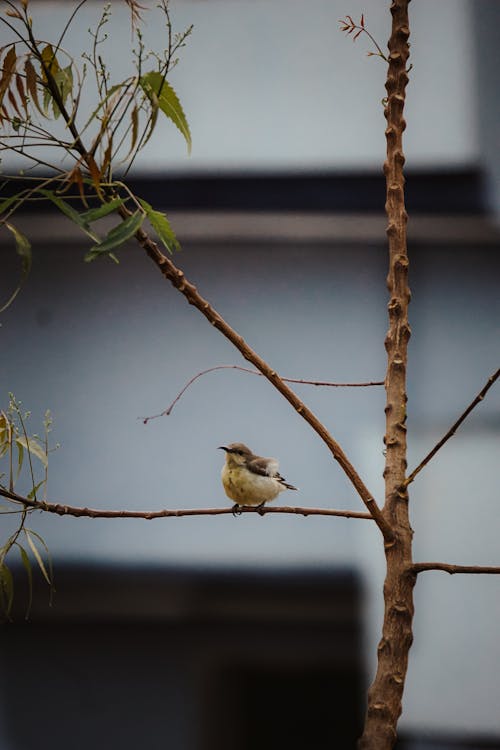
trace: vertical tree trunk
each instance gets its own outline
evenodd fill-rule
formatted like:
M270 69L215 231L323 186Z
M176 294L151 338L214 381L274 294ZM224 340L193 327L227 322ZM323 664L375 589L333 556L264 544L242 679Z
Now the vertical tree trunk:
M384 165L387 192L386 211L388 219L389 271L387 282L390 296L388 307L389 328L385 343L388 356L386 380L386 429L385 502L383 514L394 530L394 541L385 545L387 571L384 586L385 607L382 637L378 647L378 666L374 681L369 691L364 731L359 743L360 750L388 750L395 745L397 722L402 710L402 699L407 669L409 650L412 642L413 596L415 577L409 570L412 560L412 532L409 521L407 489L405 483L406 463L406 383L407 347L410 336L407 313L410 296L407 280L408 264L406 241L407 217L404 200L404 189L402 136L405 126L403 115L406 87L408 80L407 70L409 26L408 13L409 0L394 0L391 5L392 29L389 45L389 62L386 86L387 91L386 118L387 159Z

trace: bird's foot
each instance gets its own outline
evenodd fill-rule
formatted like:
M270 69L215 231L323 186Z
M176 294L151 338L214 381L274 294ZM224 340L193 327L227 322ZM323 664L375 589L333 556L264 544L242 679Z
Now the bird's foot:
M232 513L234 517L238 516L242 514L242 506L241 506L237 503L235 503L232 508Z
M264 516L265 514L265 501L256 506L256 509L260 516Z

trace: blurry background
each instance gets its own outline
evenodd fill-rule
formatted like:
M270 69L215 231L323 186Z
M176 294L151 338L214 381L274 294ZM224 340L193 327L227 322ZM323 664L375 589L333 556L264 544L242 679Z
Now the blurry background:
M35 747L43 730L51 734L54 746L88 747L97 735L126 749L145 736L149 748L274 747L353 747L381 627L384 562L375 528L366 520L245 516L144 521L99 521L39 516L30 522L44 537L55 560L58 594L50 611L42 591L30 625L10 625L3 640L4 717L0 745L7 750ZM338 18L365 15L368 28L384 47L389 31L388 3L327 0L180 0L171 4L175 26L196 26L171 77L191 124L194 154L189 158L175 128L163 127L135 167L136 192L167 213L184 247L176 261L217 309L277 371L286 376L337 381L382 380L385 374L386 252L382 164L385 151L383 110L385 64L365 56L371 45L361 37L354 46L338 32ZM15 392L39 429L46 408L54 413L54 439L63 445L50 459L49 498L56 502L106 508L211 507L227 503L220 486L221 444L243 440L258 454L278 456L284 476L301 490L283 502L361 510L359 499L312 431L262 379L230 370L212 373L193 384L171 415L144 425L139 417L162 412L192 375L218 364L246 363L163 279L132 243L120 252L120 265L81 262L87 246L63 218L30 212L17 222L34 242L34 270L17 300L2 316L2 390ZM409 401L410 468L414 466L446 431L498 366L500 311L498 104L498 3L422 0L411 5L413 66L408 93L406 146L412 290ZM417 583L415 630L401 728L407 748L500 747L498 659L499 579L426 573ZM411 490L416 559L498 565L498 479L500 396L497 387L420 476ZM377 499L383 496L384 389L320 389L296 387L337 438ZM123 3L113 3L112 65L119 75L130 45L129 15ZM41 708L24 724L26 685L35 672L58 708L56 721ZM33 17L47 38L65 25L68 3L33 2ZM66 44L82 50L103 4L88 3ZM4 232L2 240L2 300L15 285L19 264ZM161 48L165 32L144 11L146 46ZM4 172L14 172L19 163L5 158Z

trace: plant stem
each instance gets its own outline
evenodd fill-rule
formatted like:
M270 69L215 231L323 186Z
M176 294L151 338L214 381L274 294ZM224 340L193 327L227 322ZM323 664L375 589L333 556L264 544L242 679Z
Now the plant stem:
M394 542L385 544L386 562L386 577L384 585L384 617L382 635L378 648L378 665L376 675L368 694L368 702L364 730L359 743L360 750L388 750L395 745L397 722L402 710L402 699L407 669L409 650L412 642L413 592L416 576L412 568L412 532L409 521L407 488L405 484L406 463L406 385L407 349L410 333L407 314L410 295L408 284L408 260L406 242L407 213L405 209L402 136L405 126L403 115L406 86L408 82L407 68L409 27L408 10L409 0L394 0L391 5L392 29L389 44L389 62L386 86L387 100L385 111L386 121L387 158L384 167L386 182L386 211L388 219L389 271L387 282L390 297L388 306L389 328L385 343L388 357L386 380L386 425L385 504L382 513L393 530Z

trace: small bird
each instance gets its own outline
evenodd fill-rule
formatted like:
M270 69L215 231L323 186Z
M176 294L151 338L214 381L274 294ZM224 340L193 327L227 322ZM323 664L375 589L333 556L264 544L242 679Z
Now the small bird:
M218 446L227 453L221 474L222 482L226 495L235 502L233 509L234 514L240 512L241 506L251 506L262 507L265 503L273 500L285 489L296 490L298 489L287 482L278 472L279 464L275 458L266 458L254 455L248 447L241 443L232 443L227 446Z

